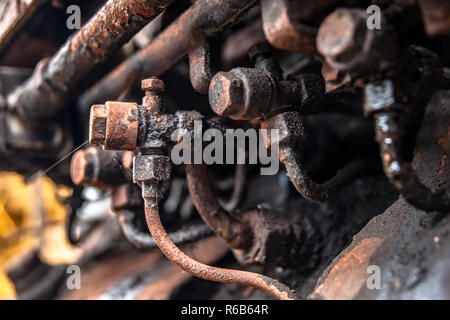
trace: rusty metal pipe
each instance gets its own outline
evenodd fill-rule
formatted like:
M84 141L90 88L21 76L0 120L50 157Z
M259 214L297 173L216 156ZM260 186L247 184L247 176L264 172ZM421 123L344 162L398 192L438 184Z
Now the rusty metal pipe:
M7 108L25 118L46 118L50 117L60 110L78 84L94 66L103 61L130 39L149 22L175 0L109 0L73 37L68 40L50 60L43 61L28 80L7 97Z
M292 300L297 299L295 292L284 285L273 279L260 274L237 270L233 270L209 266L201 263L189 257L173 243L165 230L162 224L159 216L157 200L154 198L145 198L145 214L148 227L153 237L161 250L171 262L192 275L206 280L227 283L231 283L254 287L262 290L272 295L281 300Z
M168 27L151 43L146 47L133 55L121 64L81 97L79 103L83 110L87 111L90 106L116 98L140 80L152 76L158 76L170 68L186 55L193 46L197 44L197 38L211 37L216 35L244 14L259 1L255 0L231 0L227 1L217 0L199 0Z

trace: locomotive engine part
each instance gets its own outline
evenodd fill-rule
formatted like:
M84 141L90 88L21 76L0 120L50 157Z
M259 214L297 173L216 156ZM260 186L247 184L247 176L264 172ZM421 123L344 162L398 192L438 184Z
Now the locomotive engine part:
M167 299L404 299L447 299L449 272L448 238L450 203L449 173L450 11L450 0L339 1L335 0L78 0L0 0L0 241L0 297L32 298ZM71 294L65 270L70 267L81 268L83 289ZM381 267L381 287L371 291L369 268ZM26 225L26 221L42 221L36 225Z

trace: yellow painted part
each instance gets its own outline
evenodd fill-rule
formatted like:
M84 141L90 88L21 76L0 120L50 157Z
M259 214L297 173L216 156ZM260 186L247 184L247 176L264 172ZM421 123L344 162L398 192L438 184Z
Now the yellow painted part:
M17 298L16 291L14 285L4 272L4 271L0 269L0 300L12 300Z
M73 190L65 186L58 186L48 177L39 178L34 182L26 183L23 177L19 174L7 172L0 172L0 298L15 297L14 287L3 270L7 270L8 265L16 256L39 249L39 255L42 261L50 265L71 264L78 260L80 253L79 249L71 245L68 240L65 229L67 214L67 209L60 200L71 196Z

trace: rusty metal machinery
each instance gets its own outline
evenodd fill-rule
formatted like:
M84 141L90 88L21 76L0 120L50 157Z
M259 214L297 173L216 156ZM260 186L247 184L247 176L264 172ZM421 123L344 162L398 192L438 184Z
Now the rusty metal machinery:
M450 0L395 0L391 1L301 0L82 0L75 5L81 15L79 28L68 28L70 0L46 1L5 0L0 5L0 171L13 171L23 176L23 185L38 186L44 175L71 191L64 196L56 195L58 210L65 208L65 228L58 230L72 256L50 260L51 253L41 243L12 260L11 225L19 226L7 187L0 195L0 297L32 298L237 299L353 299L378 298L449 299L449 280L450 144ZM69 262L82 268L89 280L76 295L67 288L64 273ZM375 292L366 288L368 267L374 265L382 269L382 288ZM50 206L38 202L26 214L43 217ZM100 280L97 275L105 270L112 275ZM34 198L45 199L35 187ZM164 260L163 255L184 273ZM196 277L210 281L197 282Z

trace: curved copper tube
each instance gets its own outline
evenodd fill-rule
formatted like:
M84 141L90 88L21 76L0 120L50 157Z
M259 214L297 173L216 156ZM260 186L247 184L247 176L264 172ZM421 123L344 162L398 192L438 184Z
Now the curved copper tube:
M153 237L161 250L171 262L178 266L185 271L190 273L195 276L206 280L227 283L232 283L255 287L264 291L272 295L281 300L292 300L297 299L295 293L286 286L273 279L260 274L237 270L232 270L214 267L203 264L189 257L183 252L173 243L162 225L159 215L157 200L152 198L145 199L145 214L148 227Z

